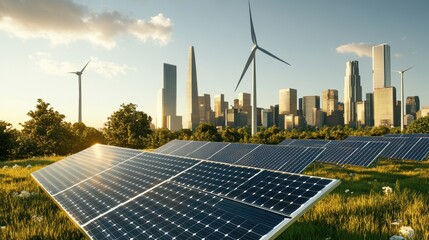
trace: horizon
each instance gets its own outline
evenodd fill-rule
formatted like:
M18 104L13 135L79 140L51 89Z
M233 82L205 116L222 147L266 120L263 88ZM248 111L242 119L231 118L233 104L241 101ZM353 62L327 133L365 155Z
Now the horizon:
M118 3L112 0L87 2L66 0L50 4L46 1L21 3L13 0L6 0L0 8L0 43L5 47L1 56L3 72L0 100L0 120L11 123L15 129L30 118L26 114L35 108L38 98L42 99L57 111L65 115L68 122L78 122L78 91L77 76L66 72L78 71L91 59L82 76L82 88L83 124L97 128L102 128L108 117L123 104L133 103L138 105L138 110L148 114L155 123L157 104L153 101L162 85L162 65L166 63L177 66L177 115L185 116L185 94L188 48L194 45L199 95L210 94L212 107L214 94L225 94L225 100L231 103L242 92L251 93L251 71L247 71L238 89L234 91L247 59L252 45L247 1L213 1L201 3L195 0L182 3L150 0L142 2L134 0ZM429 8L429 3L419 0L408 3L397 0L372 2L368 0L358 2L337 0L326 4L315 1L293 2L276 0L267 2L251 1L253 22L259 45L273 54L291 64L291 68L258 52L258 107L267 108L278 103L279 89L292 88L297 89L298 97L313 95L321 96L322 90L337 89L339 94L339 101L343 102L345 65L348 60L358 60L362 85L362 94L372 91L372 62L369 50L371 46L386 43L391 47L391 71L401 70L416 66L404 74L405 96L420 96L421 107L429 105L427 91L429 84L425 79L424 69L429 67L428 51L429 34L423 28L429 21L425 14ZM397 100L400 93L399 74L392 72L391 85L397 88ZM58 18L58 12L65 13Z

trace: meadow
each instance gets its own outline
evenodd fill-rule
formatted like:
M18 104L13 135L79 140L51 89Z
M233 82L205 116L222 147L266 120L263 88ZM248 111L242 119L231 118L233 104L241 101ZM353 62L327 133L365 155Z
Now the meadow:
M346 239L388 239L394 235L399 235L398 230L403 226L410 226L415 232L414 239L429 239L429 162L401 161L394 161L382 160L374 167L369 168L351 167L342 167L330 165L313 164L306 170L304 174L340 179L343 183L289 227L278 239L314 239L323 240ZM50 198L37 184L30 175L30 173L61 159L61 157L46 157L14 161L0 162L0 239L85 239L85 237L64 212L59 209ZM382 187L390 187L393 191L385 194Z

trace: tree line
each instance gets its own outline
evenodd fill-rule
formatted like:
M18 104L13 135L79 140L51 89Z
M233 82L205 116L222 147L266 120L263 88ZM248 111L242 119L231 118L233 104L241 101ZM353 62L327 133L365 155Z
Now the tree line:
M102 129L97 129L87 126L83 123L70 123L65 121L65 116L52 108L49 104L38 98L36 108L28 112L29 120L21 124L22 130L14 129L10 123L0 120L0 160L20 159L39 156L60 155L66 155L76 153L97 143L137 149L157 148L174 139L202 141L255 143L264 144L277 144L286 139L311 139L342 140L351 135L358 136L379 136L390 133L400 133L399 128L375 127L367 127L354 129L347 126L325 127L318 129L310 126L291 130L282 130L278 127L260 128L255 136L251 136L249 127L234 128L228 127L219 131L214 125L207 123L202 123L193 131L186 129L173 132L165 128L161 129L151 129L152 118L144 112L137 110L137 104L124 104L108 118ZM403 133L429 133L429 116L416 120L405 129Z

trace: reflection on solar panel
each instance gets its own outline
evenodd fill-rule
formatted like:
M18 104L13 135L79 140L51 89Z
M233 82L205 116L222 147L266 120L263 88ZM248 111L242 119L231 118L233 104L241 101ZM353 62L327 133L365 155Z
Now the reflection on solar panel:
M207 159L220 162L229 163L235 163L247 154L252 151L260 145L254 144L248 144L233 143L229 144L224 148Z
M299 173L305 170L305 168L313 162L316 158L324 149L318 148L293 147L287 146L283 146L261 145L243 157L239 161L233 162L236 164L242 165L262 168L282 171L289 172Z
M387 134L383 136L386 137L404 137L415 138L419 138L424 137L429 138L429 134L421 133L419 134Z
M429 141L429 138L421 137L387 137L365 136L350 136L344 141L368 141L389 142L390 144L384 149L380 155L382 157L394 159L422 160L426 159L429 153L429 149L426 143ZM402 134L407 136L411 134L409 134Z
M270 171L258 168L249 168L220 163L146 152L100 145L95 146L35 172L32 175L54 200L91 239L218 239L222 238L249 239L271 238L279 234L314 204L339 184L339 180ZM67 172L78 173L89 165L91 169L75 175Z
M329 140L311 139L296 139L292 141L288 141L293 139L287 139L280 143L282 145L294 146L311 147L324 147L330 142Z
M169 153L169 154L179 156L186 156L191 153L197 150L208 143L209 142L203 141L193 141L176 150Z
M192 152L187 155L189 157L201 159L207 159L214 155L215 154L220 151L228 145L229 145L229 143L219 142L209 142L209 143L203 146L196 151Z

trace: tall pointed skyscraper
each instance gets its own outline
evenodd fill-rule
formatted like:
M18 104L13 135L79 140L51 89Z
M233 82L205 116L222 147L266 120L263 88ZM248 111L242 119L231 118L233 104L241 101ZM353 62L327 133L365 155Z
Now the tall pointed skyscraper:
M186 91L186 122L185 127L189 129L194 129L198 126L200 118L199 112L198 95L197 78L195 58L194 48L192 45L189 49L188 62L187 78Z
M356 103L362 101L362 90L359 72L358 61L348 61L346 64L346 72L344 88L344 124L349 126L356 127L356 120L357 116L356 107Z

